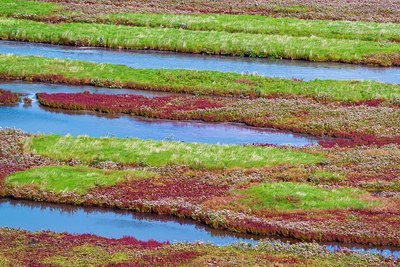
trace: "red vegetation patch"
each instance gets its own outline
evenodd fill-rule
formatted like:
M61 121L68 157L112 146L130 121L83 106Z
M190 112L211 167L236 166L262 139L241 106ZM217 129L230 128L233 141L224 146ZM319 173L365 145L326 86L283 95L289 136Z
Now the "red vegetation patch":
M359 106L363 105L367 106L376 107L380 106L386 100L380 99L372 99L370 100L365 100L356 102L353 104L354 103L349 104L345 104L345 106Z
M18 102L19 100L19 95L15 93L8 91L0 89L0 104L14 104Z
M82 266L89 263L89 256L90 262L93 266L105 266L110 264L114 266L177 266L186 263L199 255L196 251L170 247L169 243L161 243L153 240L147 241L140 241L131 237L126 237L119 239L112 239L86 234L82 235L62 234L58 234L50 232L44 232L34 233L20 230L0 229L0 250L2 258L12 261L10 266L14 265L21 266L53 266L51 258L68 260L71 266L77 265ZM118 253L123 253L124 257L119 260L112 259L112 255L116 255Z
M327 148L331 148L337 146L342 147L346 147L361 146L368 145L383 146L389 144L395 144L400 145L400 135L396 136L386 137L377 137L373 135L369 134L355 133L339 133L338 136L340 138L329 140L322 140L318 142L322 147Z
M384 66L400 66L400 53L384 54L379 53L375 53L365 57L362 61L362 63L366 64Z
M359 171L354 171L347 175L348 180L352 182L354 184L356 184L356 182L383 182L383 181L387 182L391 182L395 181L400 178L400 166L396 169L391 166L388 167L379 169L379 173L371 173Z
M224 195L229 189L229 186L221 185L209 184L203 181L197 179L173 178L164 178L158 179L154 179L132 180L123 182L113 187L101 187L91 190L90 194L102 196L106 196L110 199L120 199L125 201L148 200L175 199L181 199L195 203L199 203L212 197Z
M136 95L124 94L118 95L96 94L91 94L88 92L74 94L62 93L53 94L41 93L37 94L38 99L42 105L58 108L73 110L91 110L109 113L125 113L139 115L150 113L158 114L158 116L166 116L173 112L182 111L189 111L201 109L206 109L222 107L223 103L218 99L190 97L180 97L176 96L156 97L152 98Z
M233 14L258 15L280 17L292 17L306 19L350 20L355 21L360 20L380 22L392 22L396 23L400 22L399 14L400 10L400 5L399 1L393 0L389 1L379 0L370 1L360 0L343 1L339 0L248 0L227 0L223 1L217 0L190 0L182 1L148 0L144 1L136 0L122 0L118 1L112 0L42 0L40 1L55 2L64 5L70 11L77 13L82 12L86 14L98 15L104 13L152 13L193 14L208 14L212 13ZM93 19L90 15L88 19Z
M132 237L125 237L118 239L113 239L101 237L95 235L89 234L76 235L72 234L65 234L58 236L57 240L61 241L65 246L70 246L83 245L89 243L100 243L106 246L113 246L117 245L124 246L129 246L136 249L153 249L161 247L170 243L163 243L152 240L146 241L141 241L136 239ZM50 232L42 232L37 234L29 233L28 235L32 242L37 241L54 242L54 235Z
M194 251L177 251L179 252L169 253L165 255L144 255L140 257L140 261L130 263L129 266L141 266L143 265L139 263L141 262L145 262L147 266L174 266L178 264L176 263L183 263L188 262L199 255L199 253Z
M0 182L7 176L15 172L24 170L25 169L21 166L9 163L1 162L0 163Z
M318 143L322 146L328 148L336 146L343 147L370 145L400 144L400 135L395 136L399 129L397 107L388 107L383 105L383 100L379 99L349 103L321 103L315 100L277 95L272 95L268 98L256 98L256 92L254 92L254 100L249 93L250 99L241 99L203 96L199 97L191 96L178 96L156 97L152 98L134 95L119 95L91 94L86 92L75 94L61 93L55 94L39 93L38 98L40 103L46 106L71 110L88 110L112 113L122 113L155 118L179 120L200 120L210 122L239 122L256 127L268 127L280 130L286 130L319 136L330 136L338 139L323 140ZM246 79L237 82L247 83Z

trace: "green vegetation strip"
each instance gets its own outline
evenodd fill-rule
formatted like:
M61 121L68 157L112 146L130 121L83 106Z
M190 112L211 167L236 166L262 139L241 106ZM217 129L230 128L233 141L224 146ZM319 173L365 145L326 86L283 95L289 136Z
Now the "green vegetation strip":
M109 14L99 17L106 23L151 27L176 28L201 31L221 31L236 33L270 34L294 36L316 36L325 38L346 39L373 41L400 41L400 24L388 23L375 23L361 22L339 21L305 20L289 18L276 18L261 16L239 15L212 14L190 15L157 14Z
M116 170L103 170L85 167L83 166L76 167L62 166L51 166L49 167L43 167L15 173L7 177L5 181L6 185L16 186L20 186L32 184L40 186L41 189L56 192L68 192L85 193L92 188L99 186L113 186L119 179L136 179L149 178L154 176L154 173L136 170L126 170L122 171Z
M51 24L26 20L20 20L9 18L0 18L0 39L58 44L136 49L147 49L197 53L216 54L236 56L266 57L273 58L298 59L313 61L328 61L354 63L371 63L386 66L397 64L400 48L400 44L393 42L378 42L354 40L328 39L315 36L307 37L298 37L283 35L272 35L241 33L234 33L211 31L196 31L168 28L133 27L112 25L75 23Z
M170 70L135 69L120 65L100 64L78 61L50 59L37 57L0 55L0 78L7 79L37 80L55 82L84 84L100 86L123 87L135 89L154 90L191 93L192 94L226 96L233 95L268 96L272 94L284 94L310 96L325 99L343 101L356 101L376 99L382 99L390 101L400 101L400 86L367 81L360 82L356 81L340 81L318 80L306 82L275 78L269 78L253 75L244 75L233 73L225 73L210 71Z
M325 158L321 155L316 155L282 148L241 146L215 145L196 144L176 142L143 140L135 139L105 138L73 137L64 137L53 135L48 136L39 136L30 138L24 145L25 149L33 153L60 160L66 160L77 159L86 163L93 163L105 161L111 161L124 164L138 164L142 166L151 166L186 165L195 169L247 168L253 168L271 166L282 164L298 165L303 164L314 164L320 162Z
M242 195L241 202L245 205L252 209L264 209L282 211L296 210L325 209L338 209L353 208L358 209L377 204L375 203L360 199L363 194L367 194L367 192L357 189L346 188L334 189L325 189L306 184L283 182L279 183L271 183L255 186L245 190L237 190L236 193Z
M261 16L249 15L205 14L196 15L162 14L137 14L133 13L119 14L99 14L92 15L66 12L63 6L53 3L37 2L21 0L0 0L0 16L20 18L30 18L46 20L46 18L51 19L55 17L59 20L69 21L94 22L160 28L174 28L201 31L221 31L237 33L270 34L297 36L316 36L325 38L346 39L373 41L400 41L400 25L393 23L378 23L343 21L307 20L288 18L277 18Z

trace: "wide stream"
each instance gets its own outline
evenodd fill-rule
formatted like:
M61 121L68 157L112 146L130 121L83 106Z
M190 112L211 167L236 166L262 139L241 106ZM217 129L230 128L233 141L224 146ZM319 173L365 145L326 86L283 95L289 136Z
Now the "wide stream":
M53 58L80 60L102 63L120 64L135 68L168 69L212 70L223 72L252 73L268 77L293 78L308 80L320 79L327 80L372 80L387 83L400 84L400 68L396 67L386 68L357 65L336 63L318 63L303 61L277 60L238 57L216 56L189 54L169 52L149 51L122 50L87 47L73 47L21 42L0 41L0 53L5 54L12 54L28 56L39 56Z
M171 216L163 215L136 213L121 210L53 204L20 200L0 199L0 227L6 227L34 231L47 230L60 233L65 232L73 234L82 234L89 233L110 238L120 238L124 236L130 236L143 241L154 240L162 242L167 241L172 243L177 242L205 242L217 245L224 245L233 244L239 242L244 242L255 244L260 237L252 235L234 233L226 230L217 230L187 219L179 219ZM386 257L400 257L400 250L396 248L391 248L371 247L351 244L343 245L332 243L323 243L329 251L334 251L345 248L363 253L372 253L379 254ZM288 238L281 241L298 242Z
M321 138L270 129L250 127L241 124L227 123L209 123L194 121L180 121L149 119L125 115L108 115L95 112L75 111L68 111L41 107L35 98L35 94L39 92L58 93L62 92L73 93L88 91L93 93L122 94L138 94L150 97L166 95L166 93L119 89L109 89L86 86L74 86L43 84L38 83L0 82L0 88L11 91L26 94L33 100L31 106L20 103L15 106L0 106L0 127L6 127L15 128L32 133L58 134L63 135L69 134L74 135L87 135L95 137L107 136L124 137L134 137L143 139L164 140L205 143L236 144L269 143L267 144L301 146L315 144Z

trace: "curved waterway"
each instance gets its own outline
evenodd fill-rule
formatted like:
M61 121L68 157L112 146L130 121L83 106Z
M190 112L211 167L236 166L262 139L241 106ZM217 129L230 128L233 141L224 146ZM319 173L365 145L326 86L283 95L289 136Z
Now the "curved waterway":
M0 227L6 227L26 230L31 231L38 231L47 230L60 233L65 232L73 234L80 234L89 233L110 238L120 238L124 236L130 236L143 241L152 240L163 242L168 241L172 243L177 242L195 242L199 241L219 245L227 245L239 242L244 242L256 244L260 237L252 235L234 233L226 230L216 230L191 220L185 219L179 219L171 216L163 215L136 213L121 210L87 207L53 204L20 200L0 199ZM331 251L339 250L345 248L362 253L372 253L379 254L386 257L400 258L400 250L393 248L374 247L375 248L358 245L342 245L330 243L325 243L327 249ZM295 240L285 239L281 241L297 242ZM273 238L277 240L281 239Z
M167 93L119 89L110 89L85 86L72 86L35 83L0 83L0 88L11 91L26 94L33 100L31 105L20 104L13 106L0 106L0 127L16 128L31 133L59 134L63 135L70 134L75 136L80 135L86 135L96 137L108 136L123 137L134 137L143 139L164 140L217 144L244 144L261 143L265 144L301 146L316 144L321 138L270 129L250 127L241 124L225 123L210 123L194 121L178 121L140 118L126 115L109 115L95 112L75 111L67 111L41 107L35 98L35 94L39 92L58 93L62 92L73 93L88 91L94 93L121 94L137 94L149 97L168 95Z
M256 73L263 76L285 78L289 79L294 78L306 80L322 79L325 80L372 80L387 83L400 84L400 68L396 67L384 68L348 64L334 63L319 63L303 61L277 60L238 57L216 56L189 54L169 52L151 51L121 50L100 48L84 47L73 47L21 42L4 41L0 41L0 53L21 55L28 56L40 56L44 57L87 61L99 63L103 63L120 64L135 68L166 69L213 70L223 72L252 73Z

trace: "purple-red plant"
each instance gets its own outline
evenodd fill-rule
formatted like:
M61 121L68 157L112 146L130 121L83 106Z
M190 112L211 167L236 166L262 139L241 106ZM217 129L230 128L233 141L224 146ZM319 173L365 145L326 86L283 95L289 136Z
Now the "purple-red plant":
M0 90L0 104L14 104L18 102L19 100L19 95L16 93L15 93L1 89Z
M74 94L62 93L53 94L39 93L37 96L41 104L52 107L73 110L91 110L112 113L142 114L151 113L160 114L157 116L168 116L168 114L179 111L189 111L201 109L206 109L222 107L223 105L222 100L207 98L203 98L175 96L155 97L152 98L138 95L124 94L117 95L97 94L92 94L88 92Z

